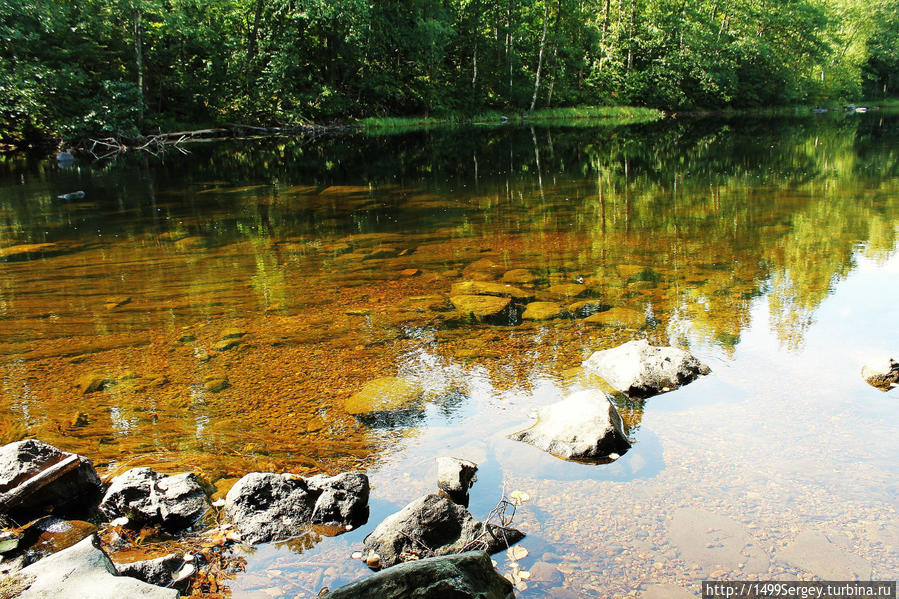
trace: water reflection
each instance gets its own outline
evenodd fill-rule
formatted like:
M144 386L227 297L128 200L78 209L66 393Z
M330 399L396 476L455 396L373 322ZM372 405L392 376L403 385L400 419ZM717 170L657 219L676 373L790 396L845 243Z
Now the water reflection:
M589 385L577 368L590 353L642 336L658 343L694 346L727 370L762 317L779 345L768 352L801 352L823 304L861 259L880 264L894 254L899 216L898 120L871 114L864 118L672 122L623 129L447 131L378 138L341 138L310 145L293 140L193 148L191 157L125 157L115 162L59 170L51 161L0 157L0 293L1 404L11 416L0 423L3 443L29 434L85 454L113 470L135 465L197 470L222 490L248 470L334 471L347 468L383 468L397 506L413 498L414 482L392 479L403 469L417 473L433 454L453 447L483 465L484 504L494 501L511 470L519 479L562 482L589 479L595 486L657 480L670 473L669 438L646 428L647 413L687 396L693 409L709 409L709 401L742 401L751 385L716 382L694 384L707 391L638 402L616 401L635 446L623 460L597 468L567 464L503 437L526 421L528 412L579 386ZM415 378L437 393L405 417L354 418L342 403L371 379L396 375ZM500 326L459 316L452 301L454 284L512 284L522 292ZM557 309L544 319L521 318L532 299ZM84 200L62 201L57 195L84 189Z

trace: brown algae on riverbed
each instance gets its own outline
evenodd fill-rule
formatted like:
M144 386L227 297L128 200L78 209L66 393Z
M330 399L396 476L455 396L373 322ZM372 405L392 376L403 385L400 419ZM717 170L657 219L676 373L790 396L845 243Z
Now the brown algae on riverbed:
M2 442L31 436L92 458L108 476L139 464L170 472L192 469L217 487L217 497L248 470L332 472L360 467L372 476L373 522L434 487L433 456L460 453L482 465L471 509L486 511L513 488L530 493L515 523L528 534L523 597L618 596L648 591L651 584L692 588L702 576L798 577L814 576L822 556L793 545L818 532L836 539L833 550L863 557L877 577L896 577L895 502L888 420L872 423L870 411L847 412L840 395L864 393L826 373L808 371L812 362L834 364L833 353L802 351L823 303L860 263L874 276L893 253L899 208L894 182L871 186L848 171L827 172L805 184L752 185L739 172L713 182L696 173L681 176L677 189L656 182L646 166L609 172L582 156L592 175L548 175L580 142L541 131L542 163L533 162L534 147L518 154L530 170L486 176L483 155L479 179L461 186L431 182L327 185L274 176L265 184L238 168L243 182L159 179L138 205L110 203L97 191L104 219L71 219L71 207L43 203L40 218L11 200L4 207L3 243L11 259L0 261L0 401L11 416L0 421ZM578 369L589 353L644 336L654 343L688 346L714 362L712 379L643 403L615 399L635 448L607 466L570 465L503 438L539 407L580 386L598 385ZM365 530L331 538L312 532L296 541L257 548L231 587L237 597L306 596L366 574L364 565L349 559ZM352 415L345 403L370 382L396 376L421 388L396 417ZM862 421L871 441L860 470L859 493L838 487L852 465L850 430ZM456 294L509 299L493 318L475 318L453 306ZM717 523L691 542L681 532L696 520ZM807 393L812 376L835 390ZM98 173L97 182L114 181L118 175ZM851 147L837 145L833 152L852 155ZM503 573L513 566L498 557ZM771 166L760 158L757 173Z

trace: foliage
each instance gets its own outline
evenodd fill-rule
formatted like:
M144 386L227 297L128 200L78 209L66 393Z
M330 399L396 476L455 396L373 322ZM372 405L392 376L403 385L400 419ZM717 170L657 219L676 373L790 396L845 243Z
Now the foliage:
M5 0L0 6L0 141L13 142L48 136L74 138L106 131L129 135L152 132L179 123L293 124L310 120L382 117L473 115L493 111L519 115L534 103L537 108L631 104L658 108L749 107L841 101L890 95L897 84L899 17L896 0L651 0L333 0L252 0L87 0L75 3L58 0Z

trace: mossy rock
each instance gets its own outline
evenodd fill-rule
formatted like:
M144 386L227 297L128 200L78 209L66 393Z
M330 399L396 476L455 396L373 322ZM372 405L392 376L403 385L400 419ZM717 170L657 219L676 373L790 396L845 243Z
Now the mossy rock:
M502 280L504 283L513 284L530 284L535 282L537 278L530 270L522 268L518 269L515 269L508 271L503 275Z
M403 410L414 406L422 396L423 388L418 382L404 378L389 376L376 379L366 383L364 387L345 401L344 406L347 413L354 415L360 415Z

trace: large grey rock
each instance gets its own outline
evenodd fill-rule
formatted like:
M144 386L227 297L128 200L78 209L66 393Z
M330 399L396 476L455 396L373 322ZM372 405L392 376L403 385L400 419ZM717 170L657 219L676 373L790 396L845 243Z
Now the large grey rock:
M435 598L458 599L514 599L512 584L496 572L488 555L481 551L470 551L457 555L430 558L397 565L384 570L364 579L339 588L324 595L328 599L431 599Z
M449 496L454 502L467 507L469 490L474 482L476 473L478 468L476 464L467 460L451 457L436 457L437 469L438 488Z
M310 524L343 525L357 525L366 521L368 516L369 481L366 475L358 472L351 472L332 477L316 476L308 479L292 474L260 473L248 473L232 487L225 499L225 515L238 526L243 540L252 543L286 539L304 533Z
M128 576L147 583L159 586L170 586L174 579L174 575L185 563L181 555L174 553L152 559L123 563L114 563L119 575Z
M94 505L102 490L101 482L90 460L82 456L62 451L46 443L33 439L6 444L0 450L0 498L10 498L21 490L33 488L17 499L8 501L5 511L17 519L27 520L32 515L39 513L44 514L49 510L58 514L71 513ZM33 485L30 481L42 473L73 457L77 457L62 475L43 485Z
M653 347L644 339L629 342L615 348L595 352L582 364L585 369L603 378L615 389L632 397L646 398L668 390L672 390L692 381L700 375L710 374L711 370L688 352L674 347Z
M623 430L622 420L615 407L604 393L598 390L583 390L575 393L561 401L539 409L537 422L529 428L510 435L511 439L528 443L562 459L586 461L603 461L613 453L622 454L631 446Z
M101 511L109 518L125 516L135 525L144 525L161 526L169 530L180 530L192 525L209 510L210 504L207 496L195 475L190 472L167 476L144 467L131 469L113 479L100 505Z
M505 549L525 537L519 530L476 521L468 511L445 496L437 494L429 494L412 502L398 512L386 518L364 541L366 552L377 554L383 566L390 566L404 561L459 553L473 549L485 550L492 553Z
M899 362L893 359L888 359L881 362L863 366L862 375L867 383L883 391L888 391L893 388L899 386Z
M30 587L19 595L20 599L118 599L130 598L165 599L178 599L179 591L154 586L126 576L119 576L112 562L100 548L97 536L93 535L73 546L43 559L21 570L18 574L32 581Z

